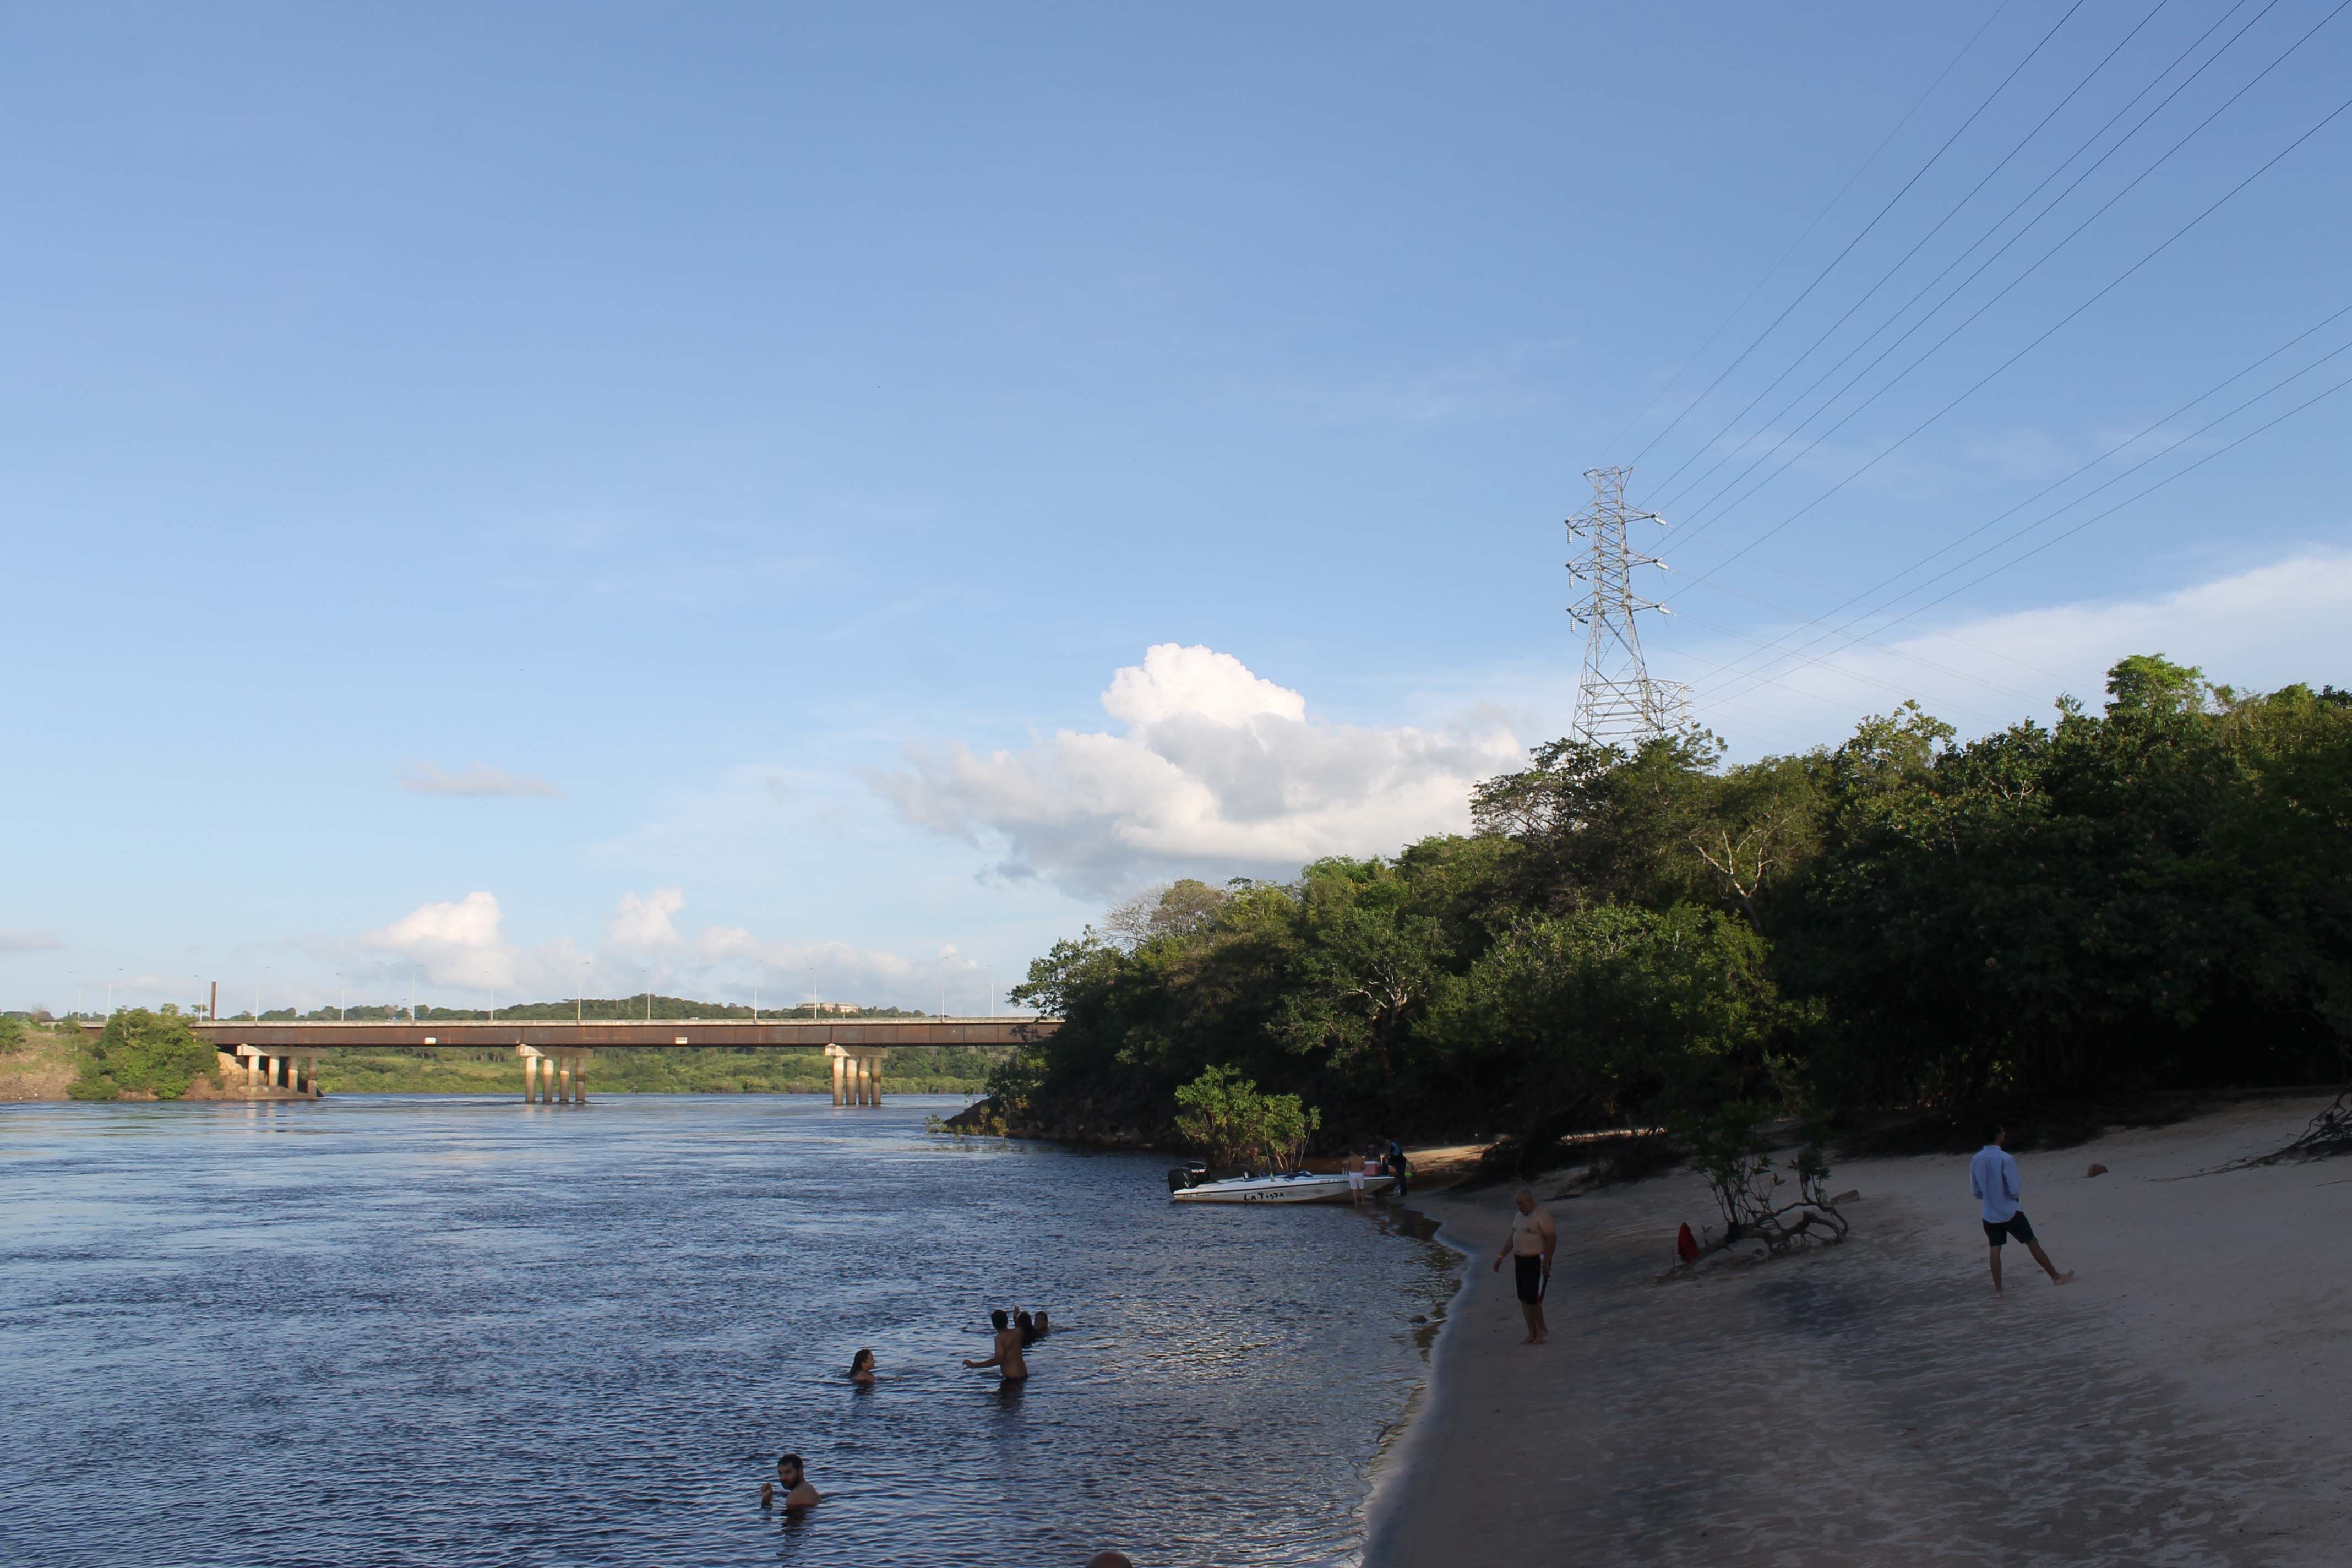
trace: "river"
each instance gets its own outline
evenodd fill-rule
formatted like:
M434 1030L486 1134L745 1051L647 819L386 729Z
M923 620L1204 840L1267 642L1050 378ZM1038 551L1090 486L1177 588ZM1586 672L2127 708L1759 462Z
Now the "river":
M1455 1284L1454 1256L1382 1215L1338 1205L1270 1211L1169 1204L1163 1158L929 1134L924 1121L962 1102L911 1097L862 1110L808 1096L613 1096L573 1107L458 1097L347 1096L311 1104L37 1105L0 1108L0 1561L36 1565L614 1564L975 1565L1049 1568L1116 1546L1144 1564L1340 1564L1358 1560L1367 1489L1424 1375L1428 1329ZM986 1311L1045 1306L1055 1326L1020 1389L959 1364L988 1353ZM798 1450L828 1500L803 1521L761 1511L756 1490L783 1449ZM857 1347L876 1350L883 1381L860 1392L844 1375Z

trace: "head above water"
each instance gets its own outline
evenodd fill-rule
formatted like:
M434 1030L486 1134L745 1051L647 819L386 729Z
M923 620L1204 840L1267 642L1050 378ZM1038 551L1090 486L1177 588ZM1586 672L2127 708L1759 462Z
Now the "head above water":
M1009 1327L1009 1315L1004 1310L995 1310L991 1312L991 1320L993 1327L1001 1332Z
M856 1352L850 1371L853 1375L862 1371L870 1369L874 1365L875 1358L874 1352L869 1348L862 1348Z
M1514 1194L1514 1202L1519 1213L1526 1214L1532 1213L1537 1205L1536 1197L1531 1188L1522 1186Z
M1088 1560L1086 1568L1135 1568L1132 1560L1123 1553L1116 1551L1106 1551L1097 1553Z
M791 1485L797 1485L804 1471L804 1465L801 1457L793 1453L787 1453L780 1458L777 1467L780 1479Z

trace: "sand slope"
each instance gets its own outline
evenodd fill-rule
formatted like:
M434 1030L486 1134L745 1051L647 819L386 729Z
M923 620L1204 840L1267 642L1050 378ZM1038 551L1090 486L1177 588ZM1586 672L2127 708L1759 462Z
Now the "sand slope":
M2074 1150L2021 1156L2027 1212L2072 1285L2054 1289L2012 1243L2006 1300L1992 1298L1964 1158L1860 1161L1839 1166L1832 1187L1863 1191L1845 1247L1658 1285L1677 1221L1714 1218L1701 1184L1680 1175L1554 1203L1563 1247L1549 1299L1551 1343L1525 1350L1509 1279L1485 1267L1504 1235L1504 1194L1421 1205L1477 1258L1439 1351L1433 1397L1374 1508L1376 1568L1461 1568L1482 1563L1838 1564L2339 1563L2352 1561L2352 1160L2165 1181L2287 1142L2326 1100L2252 1103L2170 1129L2119 1133Z

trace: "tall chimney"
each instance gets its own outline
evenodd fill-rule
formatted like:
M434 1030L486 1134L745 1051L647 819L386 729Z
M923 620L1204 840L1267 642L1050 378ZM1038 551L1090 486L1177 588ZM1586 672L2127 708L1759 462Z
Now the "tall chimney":
M217 1002L218 984L216 979L211 983L211 994L207 1010L207 1019L217 1019Z

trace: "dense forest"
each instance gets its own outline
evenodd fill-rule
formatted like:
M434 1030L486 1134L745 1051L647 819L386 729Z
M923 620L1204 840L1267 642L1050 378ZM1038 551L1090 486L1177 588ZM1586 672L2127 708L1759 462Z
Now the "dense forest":
M2153 1091L2315 1083L2345 1078L2352 1033L2352 694L2329 688L2242 695L2158 656L2134 656L2111 669L2104 713L2065 699L2053 725L2024 722L1965 744L1915 704L1864 721L1843 744L1727 767L1717 739L1696 730L1625 751L1559 741L1474 793L1472 836L1430 837L1387 858L1319 860L1289 882L1176 883L1034 961L1016 999L1066 1019L1059 1032L1008 1058L970 1124L1114 1142L1173 1142L1180 1089L1218 1068L1320 1112L1319 1142L1502 1136L1534 1149L1577 1130L1659 1125L1686 1132L1788 1115L1840 1124L2112 1105Z

